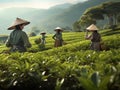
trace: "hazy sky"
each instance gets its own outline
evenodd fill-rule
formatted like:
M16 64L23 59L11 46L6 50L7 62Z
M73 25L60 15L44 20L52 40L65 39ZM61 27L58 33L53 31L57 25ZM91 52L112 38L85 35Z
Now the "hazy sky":
M55 5L66 3L74 3L86 1L88 0L0 0L0 8L16 7L25 7L38 8L48 8Z

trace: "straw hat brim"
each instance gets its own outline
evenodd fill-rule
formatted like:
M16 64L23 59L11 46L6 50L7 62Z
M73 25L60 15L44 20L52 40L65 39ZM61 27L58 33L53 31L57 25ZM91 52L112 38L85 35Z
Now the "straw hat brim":
M61 27L56 27L54 31L63 31Z
M19 25L23 24L26 25L30 24L30 22L25 22L27 23L22 23L14 25L9 27L8 30L12 30L15 29L16 26Z
M53 30L56 31L61 31L62 32L64 30L58 29Z
M9 30L11 30L15 29L17 25L21 25L22 24L27 25L31 23L27 21L19 18L17 18L8 29Z
M89 30L87 31L98 31L99 30L96 25L93 24L91 25L85 29Z
M47 34L45 32L43 33L39 33L42 34Z

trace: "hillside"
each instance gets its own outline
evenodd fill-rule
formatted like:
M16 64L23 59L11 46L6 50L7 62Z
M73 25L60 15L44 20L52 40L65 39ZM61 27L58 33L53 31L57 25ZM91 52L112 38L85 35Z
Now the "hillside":
M11 32L7 30L7 29L11 23L15 20L16 17L20 17L29 21L31 21L31 24L27 27L26 28L26 32L30 32L31 31L31 27L36 26L40 31L44 31L42 30L49 32L49 33L53 33L53 29L58 26L65 27L67 26L68 27L72 28L72 24L77 20L78 20L84 11L88 8L99 4L107 1L120 1L118 0L90 0L82 3L73 4L73 5L68 3L60 5L55 6L50 8L46 10L47 9L42 9L26 8L12 8L0 9L0 13L1 13L0 17L1 31L0 33L3 34L7 34Z
M88 1L81 3L76 4L72 6L66 10L65 10L61 13L57 15L52 15L54 16L46 19L43 20L45 21L41 22L44 24L44 28L47 22L47 26L52 28L49 29L56 27L56 26L67 27L67 26L72 28L73 23L79 19L83 13L87 8L95 6L100 4L104 2L111 1L116 1L114 0L88 0ZM48 22L51 21L50 23Z
M46 14L47 16L42 18L42 20L41 18L39 22L36 23L41 27L39 28L41 28L46 31L52 33L53 33L53 29L58 26L63 27L63 28L70 27L72 30L72 27L73 23L79 19L83 13L87 8L95 6L100 4L104 2L112 1L116 1L114 0L96 0L98 1L94 0L89 0L87 1L82 3L72 4L74 5L69 4L65 4L58 6L60 5L55 6L51 8L46 11L47 12ZM67 8L64 7L66 6ZM50 12L52 13L47 13Z
M1 31L0 33L3 34L7 34L11 32L7 30L7 29L15 19L16 17L20 17L25 19L31 22L31 25L30 23L29 27L26 28L26 32L30 32L31 31L31 27L37 26L35 27L37 27L41 30L45 29L44 28L43 26L42 28L42 21L43 23L44 19L51 18L51 16L58 14L61 14L59 13L63 12L64 9L66 9L72 5L70 4L66 4L68 3L60 5L59 5L52 7L49 9L43 9L27 8L10 8L0 9L1 16L0 14L1 22L0 20L1 26Z

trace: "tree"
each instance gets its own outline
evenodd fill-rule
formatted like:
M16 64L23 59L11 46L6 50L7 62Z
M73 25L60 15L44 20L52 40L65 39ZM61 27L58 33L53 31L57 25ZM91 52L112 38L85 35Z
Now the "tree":
M76 21L73 25L74 32L75 31L82 31L79 29L81 29L80 25L78 21Z
M84 14L87 14L92 15L90 17L97 20L104 20L103 12L104 14L104 12L102 8L100 7L102 6L97 6L90 8L87 10L86 11Z
M112 3L114 2L110 2L108 3L104 3L102 6L104 10L104 14L108 17L110 27L113 29L114 29L114 25L115 27L118 23L118 19L117 21L118 17L119 13L120 15L120 2L116 2Z
M120 13L120 2L106 2L108 3L104 3L100 5L90 8L87 9L81 17L79 21L81 25L85 26L86 24L86 26L91 23L97 23L97 20L104 20L104 17L107 16L109 21L108 21L111 28L114 29L114 25L115 27L118 23L118 20L117 20Z
M118 19L117 21L118 17L118 16L120 13L120 2L110 2L102 4L102 9L103 7L104 13L103 14L107 16L109 21L109 24L112 29L114 29L114 27L118 25Z
M118 16L117 22L118 21L119 24L120 22L120 13Z
M29 35L30 37L35 36L36 36L35 32L31 32Z
M91 24L96 24L96 20L93 18L91 18L91 14L85 14L87 15L83 15L80 20L79 22L81 26L82 27L86 27L90 25Z
M79 21L82 26L84 27L85 26L89 26L91 24L96 24L97 22L97 20L103 20L104 19L103 12L103 11L100 7L96 6L97 7L93 7L86 10L80 19L80 21Z

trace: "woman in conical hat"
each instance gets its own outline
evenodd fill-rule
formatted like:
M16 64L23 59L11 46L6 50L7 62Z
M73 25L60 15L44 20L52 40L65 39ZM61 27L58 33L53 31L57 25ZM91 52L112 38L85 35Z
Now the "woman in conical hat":
M10 34L10 35L7 40L6 42L6 46L9 47L11 47L10 51L12 52L16 51L23 52L27 51L28 50L26 49L31 47L31 43L29 41L27 34L23 31L21 31L25 28L23 27L27 25L31 22L29 22L20 18L16 18L16 19L8 29L9 30L13 30Z
M39 38L40 42L38 45L40 50L45 50L46 38L45 40L46 36L45 37L46 33L47 32L42 32L40 33L41 37Z
M86 28L88 31L98 31L99 30L96 25L92 24L90 26Z
M101 36L98 32L99 29L98 29L96 25L92 24L90 26L85 29L87 29L86 36L85 38L91 40L90 50L91 48L91 50L95 50L100 51L100 46ZM92 34L90 35L88 35L88 31L92 32Z
M41 40L41 44L45 45L46 41L45 38L47 37L45 36L46 32L41 32L40 34L42 35Z
M63 42L62 33L63 30L59 27L56 27L54 31L56 31L56 32L53 36L52 38L55 40L54 47L57 47L62 46Z

